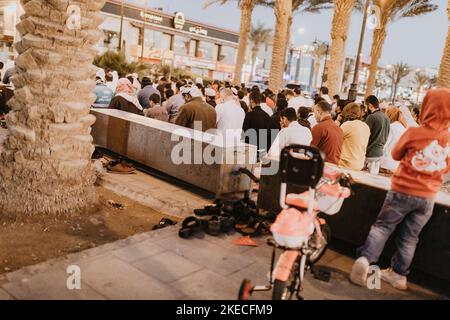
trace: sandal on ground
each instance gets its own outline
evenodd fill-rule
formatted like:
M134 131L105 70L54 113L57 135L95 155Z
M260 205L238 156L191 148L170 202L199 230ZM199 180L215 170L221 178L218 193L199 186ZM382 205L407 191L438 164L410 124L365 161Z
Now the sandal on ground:
M214 206L205 206L205 208L203 209L195 209L194 212L195 215L200 217L207 216L220 215L221 211L221 208L216 205Z
M252 225L242 229L239 231L242 235L246 236L250 236L251 238L258 237L258 236L270 234L270 228L268 224L264 221L257 221Z
M235 229L236 219L232 216L228 214L224 213L219 218L219 219L221 223L221 231L224 233L228 233Z
M132 165L121 160L115 160L110 162L107 166L108 171L112 173L123 174L130 174L135 172L136 168Z
M204 228L207 234L211 235L212 236L219 236L221 232L221 222L219 216L213 216L209 219L205 220L203 220Z
M190 238L193 234L204 231L203 230L203 225L201 221L195 217L188 217L182 222L182 226L180 230L179 231L179 236L184 239Z
M175 225L178 223L167 218L163 218L159 223L159 224L154 226L153 229L153 230L157 230L162 229L166 227Z

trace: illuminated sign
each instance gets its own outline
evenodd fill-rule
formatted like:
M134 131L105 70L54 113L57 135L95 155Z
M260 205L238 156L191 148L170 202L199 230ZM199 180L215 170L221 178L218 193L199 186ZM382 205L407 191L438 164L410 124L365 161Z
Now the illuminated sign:
M203 27L196 26L194 27L190 27L189 30L192 34L193 33L200 35L206 36L208 35L208 31L202 28Z
M141 11L140 13L141 19L142 17L145 21L149 21L149 22L161 24L163 21L163 17L150 13L146 13Z
M182 30L186 22L185 15L181 12L176 12L174 18L174 27L177 29Z

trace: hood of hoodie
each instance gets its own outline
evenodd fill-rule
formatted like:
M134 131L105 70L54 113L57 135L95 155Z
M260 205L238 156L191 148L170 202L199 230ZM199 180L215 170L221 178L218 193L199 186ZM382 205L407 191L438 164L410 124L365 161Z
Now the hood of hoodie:
M448 130L450 126L450 89L444 88L435 89L429 90L425 98L423 103L420 117L421 125L440 131Z

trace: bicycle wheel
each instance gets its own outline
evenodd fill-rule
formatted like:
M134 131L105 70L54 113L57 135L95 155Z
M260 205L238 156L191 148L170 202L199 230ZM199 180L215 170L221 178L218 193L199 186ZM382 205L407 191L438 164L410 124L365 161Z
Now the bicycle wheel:
M323 245L322 245L315 249L311 255L309 255L309 264L314 264L318 262L323 256L328 248L328 244L331 240L331 229L329 225L328 224L324 224L322 225L321 226L321 230L322 234L326 241L327 242ZM315 241L317 240L312 240Z
M272 296L272 300L291 300L296 292L298 286L299 276L299 265L300 257L298 257L291 270L290 276L287 281L275 280L274 283Z

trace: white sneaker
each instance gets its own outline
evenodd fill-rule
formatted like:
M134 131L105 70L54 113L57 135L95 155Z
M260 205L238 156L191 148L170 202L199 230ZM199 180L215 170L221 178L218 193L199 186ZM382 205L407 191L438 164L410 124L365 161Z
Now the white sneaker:
M399 274L397 273L392 269L386 269L381 271L381 279L386 282L388 283L393 287L399 290L406 290L408 289L407 282L407 277Z
M367 277L369 269L369 261L364 257L360 257L360 258L356 260L352 268L352 270L350 276L350 280L355 284L363 287L367 287Z

